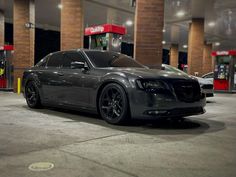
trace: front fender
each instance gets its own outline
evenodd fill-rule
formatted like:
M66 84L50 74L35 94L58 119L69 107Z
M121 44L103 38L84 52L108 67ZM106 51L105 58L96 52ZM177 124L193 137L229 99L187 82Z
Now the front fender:
M129 93L132 88L135 87L134 84L133 80L135 80L123 73L115 72L111 72L113 73L108 73L101 78L99 86L97 88L97 95L95 100L94 101L95 104L98 105L98 102L100 94L102 90L107 84L112 83L116 83L120 85L124 90L127 96L129 102L130 98L130 94Z

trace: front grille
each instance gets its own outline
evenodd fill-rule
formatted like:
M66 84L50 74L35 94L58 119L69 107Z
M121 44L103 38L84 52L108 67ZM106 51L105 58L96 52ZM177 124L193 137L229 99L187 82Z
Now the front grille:
M174 82L173 85L175 92L176 95L178 99L179 100L183 102L192 102L199 101L201 97L201 92L199 84L197 81L176 81L178 82Z
M209 84L205 85L202 85L201 88L204 89L213 89L213 84Z

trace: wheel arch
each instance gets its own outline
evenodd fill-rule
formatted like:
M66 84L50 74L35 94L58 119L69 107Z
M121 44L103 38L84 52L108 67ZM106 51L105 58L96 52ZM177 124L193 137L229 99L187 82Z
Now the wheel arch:
M39 93L41 98L42 98L42 94L40 88L40 81L37 76L33 73L29 74L31 75L28 75L27 79L25 79L23 87L24 96L25 94L25 88L29 82L35 82L35 83L38 88Z
M100 115L99 106L99 100L102 90L109 84L113 84L113 83L117 84L122 87L124 91L127 98L129 108L128 108L130 112L130 105L128 93L127 89L124 84L123 84L120 82L116 80L108 80L104 82L103 82L98 89L96 97L96 108L99 115Z

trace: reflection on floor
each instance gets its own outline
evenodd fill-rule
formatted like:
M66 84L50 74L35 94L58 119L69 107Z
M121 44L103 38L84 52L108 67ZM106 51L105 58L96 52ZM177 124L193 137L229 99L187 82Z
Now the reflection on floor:
M207 108L206 106L207 113L200 116L194 116L178 122L161 120L157 121L135 121L126 126L113 126L106 123L97 116L78 112L55 109L50 109L32 110L27 107L24 98L15 94L0 92L0 176L5 177L21 177L25 176L36 177L40 176L55 177L114 177L118 176L123 177L128 176L151 177L174 176L181 177L186 176L191 177L204 176L221 177L231 177L236 176L236 156L235 152L236 142L236 111L235 107L236 101L236 95L230 95L218 94L213 98L208 99ZM42 171L39 169L46 168L45 164L49 164L49 170ZM35 170L31 168L33 163L40 164L39 166L33 166Z

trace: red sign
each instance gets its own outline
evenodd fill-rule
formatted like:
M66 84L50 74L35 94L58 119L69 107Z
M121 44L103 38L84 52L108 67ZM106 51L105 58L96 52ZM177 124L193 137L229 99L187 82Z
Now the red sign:
M5 46L0 46L0 50L14 50L14 49L13 45L3 45Z
M109 24L105 24L103 25L95 26L86 28L85 31L85 35L87 36L99 34L110 33L120 34L122 35L126 34L126 28L122 26L115 25Z
M216 51L212 52L212 56L231 56L229 55L233 56L232 55L235 56L236 56L236 50L230 50L228 51Z

